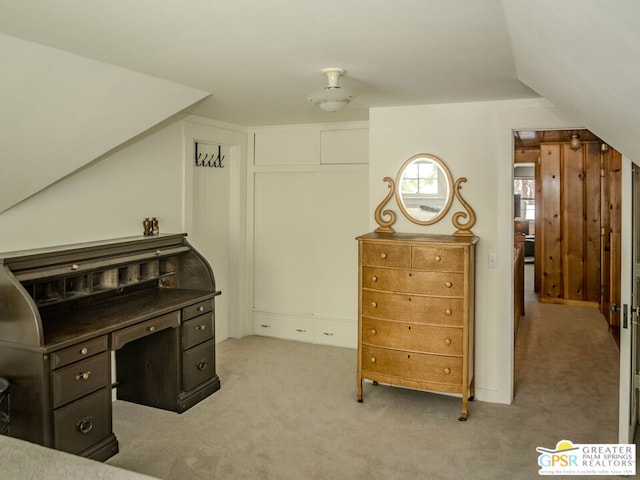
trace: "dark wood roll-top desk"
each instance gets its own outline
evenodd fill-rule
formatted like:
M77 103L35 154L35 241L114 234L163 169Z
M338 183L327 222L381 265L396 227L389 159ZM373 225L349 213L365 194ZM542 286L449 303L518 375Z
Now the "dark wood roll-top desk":
M118 452L118 442L112 430L112 390L115 386L118 399L181 413L219 389L220 383L215 367L215 297L221 293L216 290L213 272L206 260L188 243L184 234L165 234L151 237L142 236L74 245L0 254L0 375L10 382L9 435L63 451L103 461ZM116 369L112 373L112 356Z

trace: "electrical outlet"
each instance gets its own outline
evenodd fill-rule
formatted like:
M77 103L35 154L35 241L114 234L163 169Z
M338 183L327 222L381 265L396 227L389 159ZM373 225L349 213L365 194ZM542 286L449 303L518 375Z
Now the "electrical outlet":
M497 268L497 254L495 253L489 253L488 260L488 267L493 269Z

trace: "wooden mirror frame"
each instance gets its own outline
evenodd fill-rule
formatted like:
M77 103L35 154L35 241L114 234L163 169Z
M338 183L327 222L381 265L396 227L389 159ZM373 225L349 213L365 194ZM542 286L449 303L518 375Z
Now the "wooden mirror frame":
M379 226L374 232L381 233L394 233L392 226L396 220L396 215L394 211L384 208L395 194L397 204L405 217L414 223L427 226L434 224L441 220L450 210L454 195L467 212L456 212L452 217L452 223L458 229L454 232L454 236L474 236L470 229L475 225L476 217L473 210L460 193L461 185L468 180L462 177L453 182L451 173L442 160L432 154L417 154L405 161L399 170L395 181L389 177L384 177L383 181L388 183L389 191L384 199L378 206L375 211L374 217ZM445 173L449 190L447 201L440 213L428 221L417 220L408 213L396 188L396 184L400 183L406 167L418 158L427 158L433 160L441 169ZM468 221L463 222L464 218Z

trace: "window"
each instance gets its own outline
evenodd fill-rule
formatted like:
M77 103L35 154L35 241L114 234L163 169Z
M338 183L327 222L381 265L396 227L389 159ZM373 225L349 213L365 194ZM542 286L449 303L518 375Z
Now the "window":
M427 161L416 161L406 167L402 180L402 189L403 193L427 196L437 196L439 193L439 182L437 165L433 162L429 160Z

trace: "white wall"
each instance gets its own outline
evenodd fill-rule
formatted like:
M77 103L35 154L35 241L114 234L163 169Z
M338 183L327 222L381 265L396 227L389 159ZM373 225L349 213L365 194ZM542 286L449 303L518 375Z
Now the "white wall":
M476 393L480 400L507 403L512 401L513 329L512 319L513 301L512 285L513 221L512 181L513 175L513 129L527 128L546 129L578 127L561 119L560 112L545 100L525 100L400 107L376 108L370 111L370 176L369 221L370 229L377 228L372 213L388 192L387 184L381 180L386 176L395 177L399 168L406 159L417 153L429 153L437 156L448 166L454 178L465 177L469 180L461 186L461 194L477 214L477 224L471 229L479 239L477 251L476 312ZM464 210L455 200L449 215L435 226L423 227L413 224L404 218L394 204L387 205L399 214L394 229L399 232L414 232L452 234L455 230L451 222L451 214ZM490 252L498 255L498 268L489 269L488 260Z

